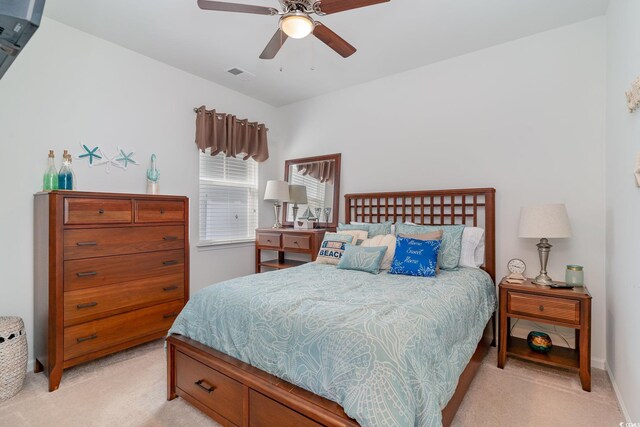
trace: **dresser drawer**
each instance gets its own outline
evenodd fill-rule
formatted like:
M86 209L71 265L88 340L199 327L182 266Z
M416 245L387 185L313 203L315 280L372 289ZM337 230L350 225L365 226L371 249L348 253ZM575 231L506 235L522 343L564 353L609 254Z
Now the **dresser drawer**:
M281 248L281 233L274 232L270 232L264 233L265 232L260 232L257 237L257 242L259 246L264 247Z
M282 427L321 427L322 425L291 409L253 390L250 390L249 405L250 423L251 427L271 427L275 426Z
M180 201L144 200L136 200L135 205L135 223L178 222L184 222L185 218L185 209L184 202Z
M131 223L132 215L132 201L127 199L65 198L64 203L65 207L64 216L64 224L70 225L87 224L108 224Z
M141 254L115 256L66 261L64 263L64 291L101 286L172 274L184 274L184 250L174 250Z
M170 328L183 306L183 301L174 301L113 316L64 328L64 357L65 361L87 354L121 344L131 340L166 331Z
M307 235L283 234L283 248L291 250L306 250L310 249L311 245L311 236Z
M177 350L175 354L176 386L204 405L238 426L242 425L243 403L244 388L242 384L212 369Z
M507 309L509 313L527 315L536 318L554 320L567 323L580 324L580 302L576 300L572 300L550 297L536 296L523 293L509 292L508 294Z
M177 249L184 249L184 226L156 226L154 227L138 227L95 229L72 229L64 231L64 259L69 260L105 256Z
M184 274L173 274L158 277L97 287L75 290L64 293L64 325L68 326L131 310L135 308L184 298Z

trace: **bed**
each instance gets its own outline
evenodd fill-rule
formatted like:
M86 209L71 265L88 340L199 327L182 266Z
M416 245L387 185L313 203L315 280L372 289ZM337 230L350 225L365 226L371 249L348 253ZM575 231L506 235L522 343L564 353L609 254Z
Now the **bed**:
M485 227L485 270L466 268L441 272L436 279L370 274L310 263L296 268L236 279L204 289L195 295L176 320L168 338L168 400L180 396L223 425L254 426L306 426L331 425L356 426L449 425L495 334L493 314L495 310L495 243L494 189L466 189L460 190L355 194L346 196L346 221L381 222L387 220L437 225L464 224Z

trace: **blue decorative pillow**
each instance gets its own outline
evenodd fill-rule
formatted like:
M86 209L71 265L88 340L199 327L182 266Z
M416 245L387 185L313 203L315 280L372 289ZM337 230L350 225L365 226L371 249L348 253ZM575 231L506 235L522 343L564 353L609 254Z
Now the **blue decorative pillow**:
M399 237L396 240L396 249L394 258L389 273L414 276L432 277L436 276L436 269L438 261L438 254L442 241L438 240L422 240Z
M392 221L388 221L380 223L354 223L348 224L338 223L338 231L343 230L364 230L368 231L368 238L371 238L375 236L382 235L391 234Z
M331 264L336 265L342 256L347 244L351 244L355 240L354 236L336 233L329 233L328 231L325 235L315 262L322 264Z
M417 225L401 223L396 223L396 235L402 234L407 235L428 233L439 230L443 230L443 234L440 258L439 264L441 269L452 270L457 269L460 260L462 236L465 226L463 225Z
M337 268L342 269L363 271L374 274L378 274L379 273L382 260L387 250L387 246L381 247L365 247L353 245L347 245L342 257L338 263Z

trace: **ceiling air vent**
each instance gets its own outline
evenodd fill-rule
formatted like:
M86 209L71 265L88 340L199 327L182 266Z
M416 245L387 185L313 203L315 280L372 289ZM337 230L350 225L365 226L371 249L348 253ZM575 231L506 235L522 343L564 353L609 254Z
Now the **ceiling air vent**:
M227 72L243 81L247 81L252 79L256 77L255 75L241 68L237 67L233 67L226 70Z

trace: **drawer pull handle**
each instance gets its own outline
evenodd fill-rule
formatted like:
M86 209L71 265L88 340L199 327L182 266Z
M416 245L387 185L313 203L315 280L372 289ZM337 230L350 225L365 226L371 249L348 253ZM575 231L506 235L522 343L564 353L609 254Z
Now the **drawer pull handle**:
M296 241L294 241L294 244L299 246L299 243Z
M171 291L179 288L178 287L177 285L171 285L173 286L168 286L163 288L163 291Z
M269 239L268 238L267 243L271 243L271 240Z
M167 261L163 261L163 265L168 266L174 265L178 264L178 261L176 260L171 260Z
M544 311L544 305L540 305L539 308L539 309L541 312Z
M88 242L76 242L77 246L83 247L88 246L96 246L97 244L98 243L94 241L90 241Z
M105 212L105 210L103 209L99 209L98 212L100 214L104 214Z
M162 240L169 241L174 241L178 239L177 236L166 236L162 238L164 239Z
M89 272L81 272L77 273L77 276L80 277L86 277L98 275L96 271L91 271Z
M77 307L78 309L89 308L97 306L98 304L97 302L93 301L94 302L84 303L78 304Z
M163 318L167 319L168 318L175 317L179 314L176 312L171 312L173 313L168 313L163 315Z
M77 342L80 343L87 341L92 340L97 338L97 334L92 334L92 335L85 337L77 338Z
M160 214L164 214L165 213L164 209L160 209Z
M194 384L202 389L208 393L212 393L215 389L217 387L208 384L204 379L203 379L196 381Z

